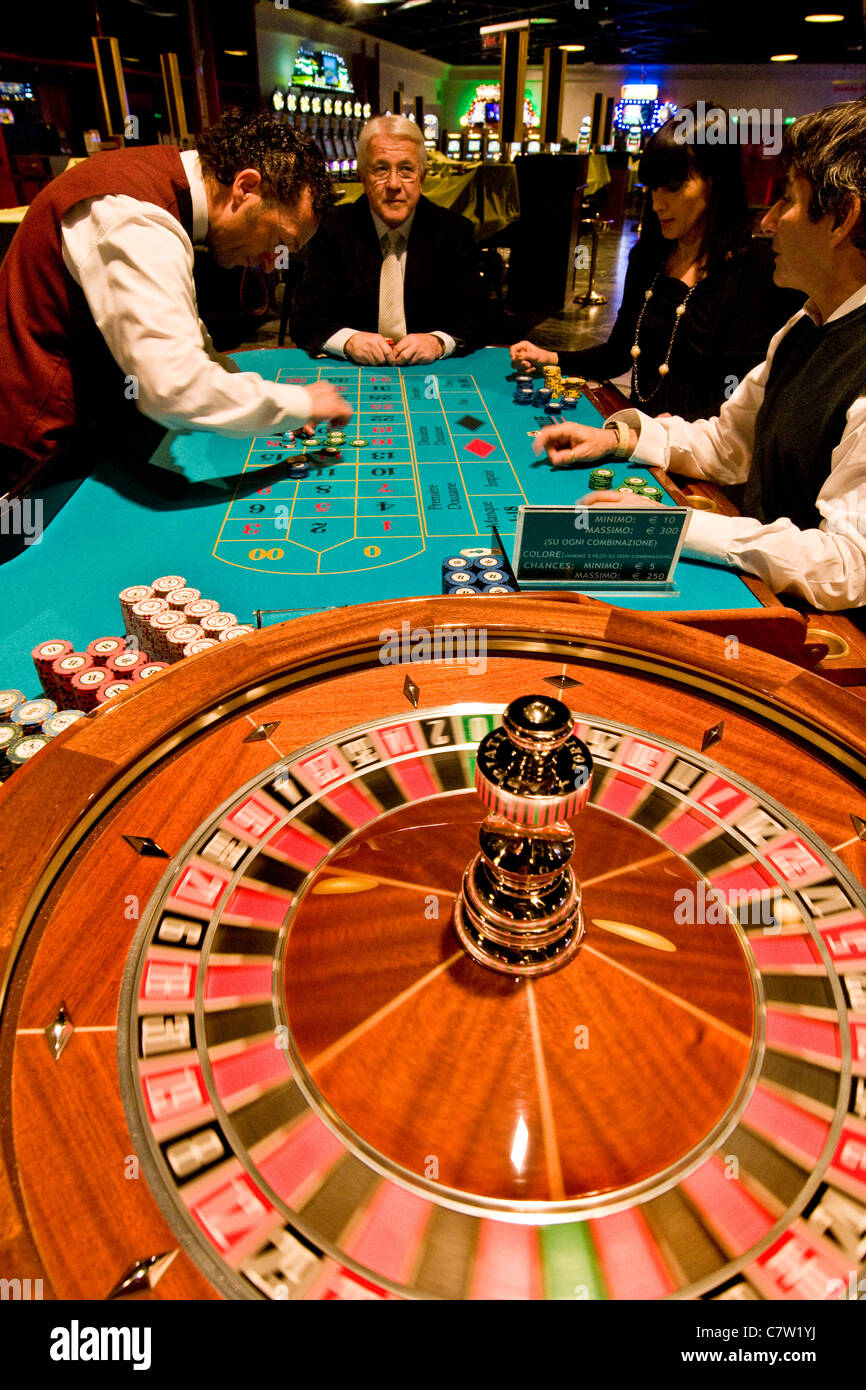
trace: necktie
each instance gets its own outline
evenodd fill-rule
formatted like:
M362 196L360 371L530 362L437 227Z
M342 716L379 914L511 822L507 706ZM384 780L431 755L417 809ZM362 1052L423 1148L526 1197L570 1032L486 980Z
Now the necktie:
M380 275L378 332L383 336L398 342L406 335L406 327L403 297L403 279L399 260L405 239L400 231L393 231L382 236L382 245L384 256Z

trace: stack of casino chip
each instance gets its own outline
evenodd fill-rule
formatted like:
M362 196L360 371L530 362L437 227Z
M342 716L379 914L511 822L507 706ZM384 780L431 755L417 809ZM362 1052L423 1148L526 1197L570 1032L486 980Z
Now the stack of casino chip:
M177 627L189 627L182 611L167 608L164 612L154 615L150 621L149 641L144 642L145 648L156 660L171 661L171 654L168 639L169 633Z
M607 468L594 468L591 472L589 478L589 488L592 490L609 490L612 486L614 478L614 470Z
M219 611L219 605L216 600L200 598L184 606L184 615L188 622L200 625L203 619Z
M167 598L168 594L172 592L186 587L186 580L183 576L175 575L162 576L151 581L151 587L155 596L162 598Z
M158 675L161 671L169 669L169 663L161 661L147 661L137 669L137 679L141 681L146 680L154 676Z
M51 639L38 644L31 653L38 679L43 690L49 698L55 698L55 683L53 675L53 663L62 657L70 654L74 651L73 644L65 639ZM2 708L0 708L0 717L2 717Z
M585 385L585 379L578 377L567 377L562 380L562 397L559 403L561 410L575 410Z
M95 667L91 657L84 652L71 651L53 661L49 683L50 689L43 685L47 695L54 700L59 708L81 707L73 696L72 681L81 674Z
M532 404L534 392L533 383L533 379L531 375L518 375L515 384L515 393L514 397L515 403L528 405Z
M58 712L55 701L46 697L22 701L14 710L12 716L12 724L18 727L22 736L28 736L42 732L43 723Z
M88 712L97 707L97 695L100 688L105 685L111 684L110 676L106 668L93 665L81 670L72 676L69 682L69 690L68 703L79 709Z
M44 722L41 732L49 739L55 737L83 716L83 711L75 709L60 710L51 716Z
M476 550L462 551L459 556L447 557L443 564L443 593L461 596L484 594L504 594L518 592L518 587L510 564L501 553Z
M134 631L132 616L134 606L143 600L154 598L154 593L152 587L148 585L134 585L121 590L119 596L125 631L129 633Z
M184 657L190 657L219 646L219 642L216 638L210 637L201 637L189 643L185 648L183 653Z
M218 639L221 633L228 628L238 626L237 617L233 614L225 612L221 610L203 619L200 624L203 637L210 637Z
M645 485L643 489L643 496L649 500L660 502L664 499L662 489L654 486Z
M547 365L543 367L544 386L550 391L552 399L560 399L564 393L563 381L561 371L559 365Z
M110 660L126 650L126 643L124 638L113 636L106 636L95 639L87 645L86 652L97 666L107 666Z
M100 707L118 695L126 691L134 688L135 682L131 681L115 681L113 682L108 682L99 687L96 693L96 707Z
M12 721L13 712L26 698L22 691L15 689L0 690L0 725Z
M0 743L0 778L4 778L24 764L50 742L49 738L41 733L18 737L8 742L4 750Z
M150 598L146 598L134 604L129 615L127 632L136 639L139 646L146 651L151 651L152 635L151 621L157 616L170 611L166 600L155 595ZM179 621L183 621L182 614Z
M203 633L200 625L183 622L166 633L165 642L166 659L172 664L183 659L185 648L191 643L199 639Z
M231 641L237 638L245 636L256 631L255 627L251 625L241 624L225 628L219 635L219 641L223 643Z
M176 609L184 613L188 605L201 601L201 593L198 589L187 587L180 587L167 593L165 597L170 609Z
M131 648L126 648L108 660L106 667L112 682L134 682L139 678L140 672L148 659L143 651Z

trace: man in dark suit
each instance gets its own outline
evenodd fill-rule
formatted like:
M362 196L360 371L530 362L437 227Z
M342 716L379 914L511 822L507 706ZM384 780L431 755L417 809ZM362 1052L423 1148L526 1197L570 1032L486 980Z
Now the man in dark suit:
M468 220L422 197L427 152L418 125L401 116L373 118L361 131L357 157L366 195L338 209L310 243L305 274L293 297L291 328L293 340L312 354L323 352L366 365L430 363L466 348L472 325L473 228Z

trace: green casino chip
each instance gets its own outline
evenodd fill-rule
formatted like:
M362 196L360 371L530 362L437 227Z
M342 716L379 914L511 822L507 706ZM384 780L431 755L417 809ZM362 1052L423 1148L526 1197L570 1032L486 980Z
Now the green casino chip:
M648 486L644 488L642 495L648 499L661 502L663 498L662 490L656 487L650 487Z
M358 448L367 447L369 443L368 439L360 438L355 438L350 441L351 446Z
M624 479L624 483L636 491L643 491L647 485L645 479L637 476L631 476Z

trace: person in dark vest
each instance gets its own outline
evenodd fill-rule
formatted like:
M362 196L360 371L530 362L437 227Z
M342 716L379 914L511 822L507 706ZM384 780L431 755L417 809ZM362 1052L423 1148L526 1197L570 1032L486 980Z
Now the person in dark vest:
M683 552L692 557L743 569L762 578L775 592L798 595L810 605L827 611L860 608L855 618L862 622L866 600L866 97L811 113L786 129L782 159L787 173L784 195L767 212L762 228L772 238L776 284L806 292L806 305L772 338L765 361L748 374L714 419L688 422L679 417L653 419L632 408L615 413L601 429L559 424L541 431L535 442L555 466L583 466L610 453L723 484L745 483L743 516L692 513ZM624 494L597 492L581 501L607 505L623 503ZM630 496L625 505L642 505L641 499Z
M318 419L348 420L352 411L331 385L322 382L306 388L267 381L217 354L197 311L193 274L193 246L206 244L220 267L257 266L268 272L311 238L333 197L324 157L307 137L272 117L229 111L199 139L197 151L158 145L94 155L64 172L41 191L31 204L0 268L0 496L38 476L49 462L73 454L89 426L125 400L134 400L139 411L165 428L203 429L241 437L291 429Z

